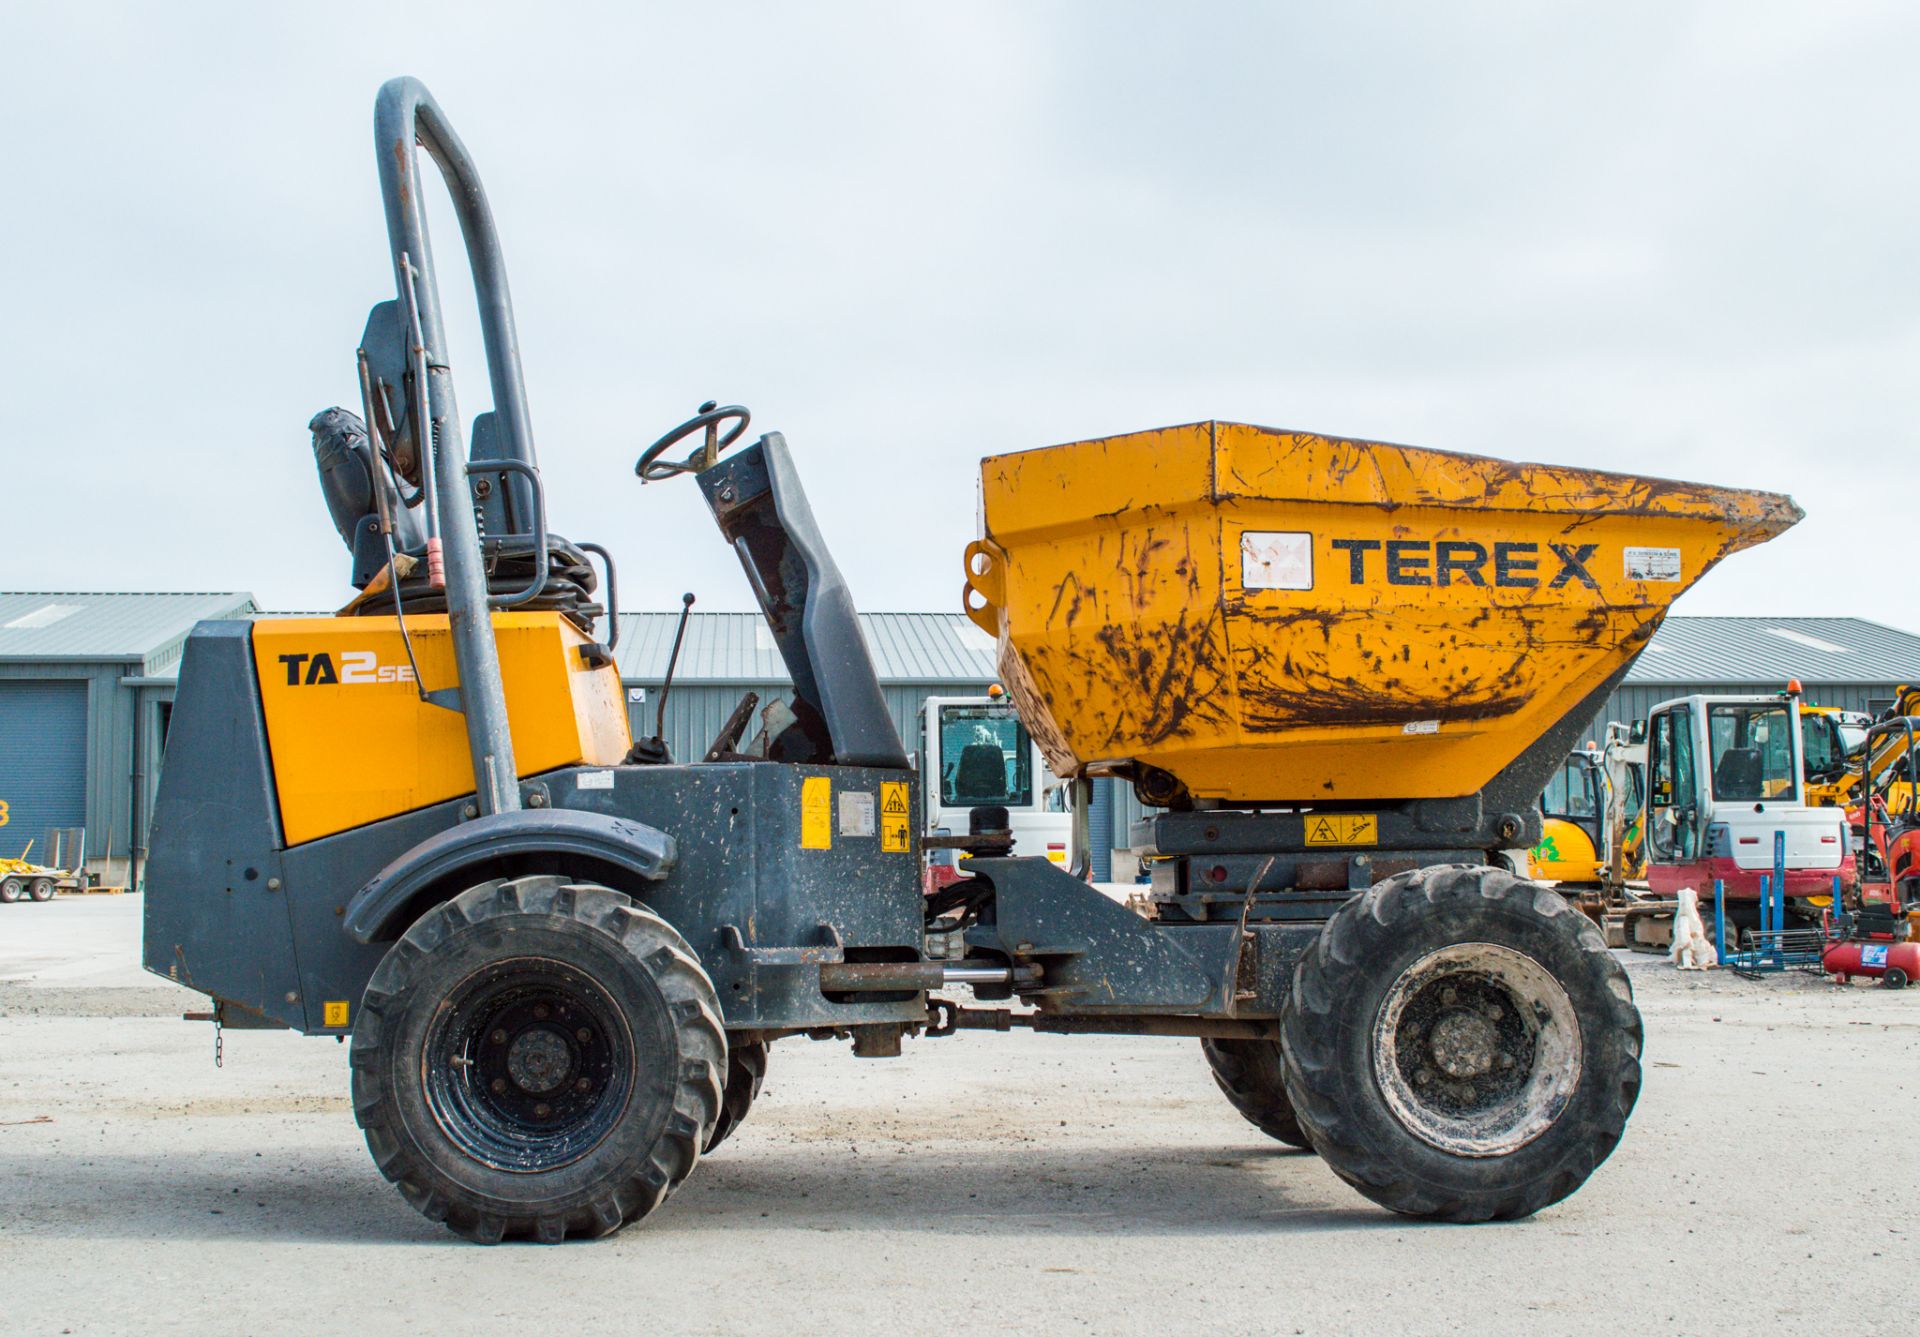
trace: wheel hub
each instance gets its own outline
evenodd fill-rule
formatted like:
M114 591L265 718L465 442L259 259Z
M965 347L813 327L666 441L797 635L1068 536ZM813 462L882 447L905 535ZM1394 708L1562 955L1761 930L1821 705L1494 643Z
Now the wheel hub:
M1391 1111L1410 1132L1443 1151L1466 1156L1506 1155L1543 1133L1565 1108L1580 1078L1581 1044L1578 1022L1565 989L1543 965L1522 953L1494 943L1462 943L1439 949L1409 966L1393 984L1376 1016L1373 1050L1375 1077Z
M1494 1066L1497 1037L1493 1025L1480 1014L1463 1011L1451 1011L1435 1023L1427 1040L1433 1061L1449 1076L1458 1079L1478 1077L1486 1073Z
M618 1120L636 1081L634 1046L619 1009L605 989L576 970L549 960L524 958L498 962L456 987L427 1041L428 1103L442 1130L469 1155L493 1168L523 1173L544 1172L579 1159L601 1141Z
M511 1080L524 1091L541 1094L552 1091L565 1080L573 1065L571 1049L567 1041L550 1028L539 1026L523 1032L510 1043L507 1056L507 1068Z

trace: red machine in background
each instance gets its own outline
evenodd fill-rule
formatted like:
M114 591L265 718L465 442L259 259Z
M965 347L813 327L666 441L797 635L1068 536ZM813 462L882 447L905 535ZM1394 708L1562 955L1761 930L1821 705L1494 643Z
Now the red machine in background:
M1894 760L1863 780L1858 800L1847 809L1847 821L1857 849L1855 885L1864 911L1877 903L1890 910L1892 939L1920 939L1920 752L1914 716L1898 716L1874 724L1863 747L1866 756L1894 755Z
M1903 987L1920 976L1920 865L1920 753L1916 746L1915 718L1902 715L1880 721L1868 733L1862 755L1871 758L1892 758L1876 772L1868 766L1856 803L1846 810L1857 848L1856 870L1857 910L1835 906L1830 922L1837 938L1822 950L1822 967L1844 983L1855 977L1879 978L1886 987Z

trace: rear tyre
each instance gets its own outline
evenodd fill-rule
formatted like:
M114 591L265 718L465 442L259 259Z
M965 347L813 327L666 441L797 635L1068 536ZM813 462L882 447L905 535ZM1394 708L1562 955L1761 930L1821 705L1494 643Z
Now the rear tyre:
M728 1050L713 987L683 938L666 922L609 888L537 876L484 883L425 913L387 953L369 982L354 1029L351 1063L354 1112L380 1170L421 1213L478 1242L523 1236L551 1244L572 1235L603 1236L655 1210L693 1169L719 1115Z
M745 1117L761 1091L768 1065L768 1047L764 1042L743 1040L729 1045L727 1073L720 1112L702 1153L712 1153L738 1126Z
M1282 1025L1285 1086L1304 1132L1335 1173L1376 1202L1405 1215L1460 1222L1523 1218L1575 1191L1616 1146L1639 1092L1642 1028L1626 976L1591 923L1552 890L1488 866L1421 869L1386 879L1339 910L1298 965Z
M1283 1085L1281 1045L1276 1040L1202 1039L1202 1047L1217 1084L1234 1108L1249 1122L1274 1139L1297 1149L1311 1150L1311 1144L1297 1118Z
M44 903L52 900L56 893L56 885L54 879L42 878L33 881L29 890L29 895L34 902Z
M12 904L18 902L22 897L25 891L24 884L21 879L13 877L0 879L0 903Z

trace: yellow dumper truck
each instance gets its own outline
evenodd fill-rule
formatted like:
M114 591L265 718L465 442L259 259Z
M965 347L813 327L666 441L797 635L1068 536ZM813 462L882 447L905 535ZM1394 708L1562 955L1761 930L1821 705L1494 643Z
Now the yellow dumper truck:
M1641 1024L1625 976L1588 920L1515 870L1538 834L1540 789L1680 592L1722 557L1781 532L1799 513L1782 497L1213 422L991 457L981 467L984 530L967 554L966 610L996 641L1003 680L1057 777L1122 776L1158 808L1137 839L1156 854L1144 912L1118 904L1014 835L1005 807L971 806L965 834L923 834L919 785L877 682L850 593L778 431L746 443L747 409L710 403L641 452L635 471L703 497L792 676L791 698L737 709L697 759L630 737L610 647L611 559L548 524L497 233L470 156L424 87L403 78L381 90L375 129L395 296L374 306L356 358L361 412L328 408L310 423L323 492L360 594L335 618L203 623L186 647L152 831L145 964L212 997L214 1021L351 1039L352 1103L375 1163L417 1210L478 1241L606 1234L651 1212L747 1118L775 1043L843 1039L859 1057L896 1057L908 1037L1010 1031L1198 1038L1228 1099L1266 1133L1317 1152L1337 1174L1394 1212L1455 1222L1526 1216L1574 1191L1616 1145L1640 1087ZM449 182L477 289L494 406L464 443L423 211L422 149ZM968 856L961 879L925 892L920 855L935 842Z

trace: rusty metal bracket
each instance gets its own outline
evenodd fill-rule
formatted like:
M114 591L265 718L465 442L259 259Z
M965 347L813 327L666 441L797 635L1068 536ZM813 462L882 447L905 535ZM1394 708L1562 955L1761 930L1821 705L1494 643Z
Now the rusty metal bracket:
M730 924L722 926L720 933L723 946L732 953L755 965L784 966L839 964L845 961L845 950L838 934L831 925L822 923L820 928L829 941L820 945L792 947L750 947L737 926Z

